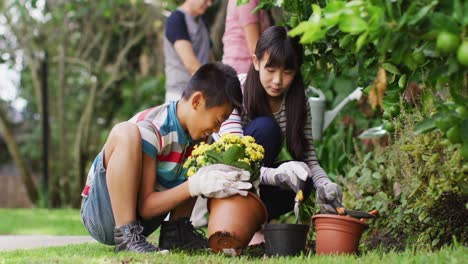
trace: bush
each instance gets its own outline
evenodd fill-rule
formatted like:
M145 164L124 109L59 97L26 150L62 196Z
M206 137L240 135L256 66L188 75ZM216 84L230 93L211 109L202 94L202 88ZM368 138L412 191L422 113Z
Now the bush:
M452 144L438 131L431 133L417 135L413 133L414 124L425 118L419 111L409 113L402 107L402 113L391 122L395 127L395 133L388 147L378 148L373 152L358 156L354 166L350 169L345 177L340 178L341 184L346 190L344 200L349 207L367 211L378 209L380 213L380 218L373 220L369 220L370 230L364 239L368 247L372 248L380 245L389 248L402 248L409 243L417 243L418 247L437 248L453 242L454 238L465 246L468 241L468 211L466 207L468 203L468 165L463 163L461 155L461 144Z

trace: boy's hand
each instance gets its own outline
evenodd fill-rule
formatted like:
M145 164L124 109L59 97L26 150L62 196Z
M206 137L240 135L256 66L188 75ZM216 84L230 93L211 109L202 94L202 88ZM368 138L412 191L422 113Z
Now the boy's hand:
M300 184L306 181L308 177L312 175L310 168L303 162L294 161L290 161L282 164L277 168L267 168L262 174L261 183L263 184L276 186L280 187L284 189L290 189L295 192L297 192Z
M238 194L245 196L247 195L247 190L252 188L252 184L244 181L250 180L250 174L248 171L234 167L222 164L213 164L202 168L194 175L193 175L188 178L188 184L191 197L197 196L201 196L213 198L223 198Z
M335 214L337 213L336 209L331 204L336 198L339 203L341 203L342 197L342 193L338 185L332 182L328 182L323 185L317 187L316 202L319 205L320 209L320 213L324 213Z

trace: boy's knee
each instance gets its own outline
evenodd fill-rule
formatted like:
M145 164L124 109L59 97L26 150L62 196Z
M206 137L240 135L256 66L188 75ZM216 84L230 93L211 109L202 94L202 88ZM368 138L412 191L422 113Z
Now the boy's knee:
M120 143L139 144L140 144L141 140L141 138L139 130L137 125L129 122L123 122L114 126L109 136L109 141L113 142L112 141Z

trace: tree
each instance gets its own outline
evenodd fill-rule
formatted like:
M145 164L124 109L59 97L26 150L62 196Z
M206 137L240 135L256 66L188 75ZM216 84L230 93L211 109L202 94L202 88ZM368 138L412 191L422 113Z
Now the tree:
M85 169L91 156L102 143L98 131L112 123L113 117L118 115L122 93L121 84L132 82L134 86L138 86L140 81L147 81L139 69L142 54L162 60L159 45L162 22L161 7L145 4L141 1L47 1L46 6L36 6L37 1L10 1L2 14L11 36L2 40L11 43L2 49L2 53L14 54L18 48L22 52L24 65L20 90L22 96L28 100L26 117L33 130L38 129L35 113L41 115L40 78L40 64L45 50L49 55L49 80L51 124L51 147L50 162L51 179L49 188L50 205L57 206L70 204L79 205L79 195L86 176ZM32 181L27 173L30 169L21 159L17 159L19 151L13 137L7 121L1 118L1 131L26 183ZM158 63L154 62L149 67L154 80L160 73L160 68L155 67ZM37 138L21 147L28 149L35 148L40 145ZM37 202L38 197L30 190L29 195L32 202ZM155 98L144 98L150 100Z

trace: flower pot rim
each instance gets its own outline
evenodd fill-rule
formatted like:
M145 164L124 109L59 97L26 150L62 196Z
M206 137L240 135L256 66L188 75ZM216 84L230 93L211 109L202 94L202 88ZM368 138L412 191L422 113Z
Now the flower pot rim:
M359 220L350 216L345 216L330 214L317 214L313 216L312 219L314 221L319 218L326 219L334 219L348 221L356 223L364 226L365 227L369 226L366 223L362 222Z

